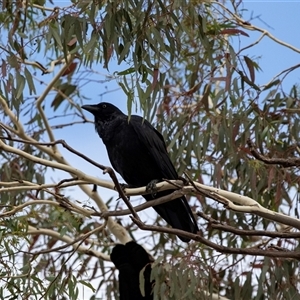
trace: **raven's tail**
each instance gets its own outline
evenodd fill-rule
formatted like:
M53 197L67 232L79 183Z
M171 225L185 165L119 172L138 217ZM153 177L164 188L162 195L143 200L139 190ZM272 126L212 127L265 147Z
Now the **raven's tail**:
M196 234L199 229L197 223L189 205L184 195L182 197L160 205L153 207L162 218L170 225L174 228ZM155 197L156 199L166 195L170 194L170 191L163 191L156 194ZM144 195L144 198L148 201L154 200L152 195ZM184 242L189 242L190 239L181 236L177 236Z

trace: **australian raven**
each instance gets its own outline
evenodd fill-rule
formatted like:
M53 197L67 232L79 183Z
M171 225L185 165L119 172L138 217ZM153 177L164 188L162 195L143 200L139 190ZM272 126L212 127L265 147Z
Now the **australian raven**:
M164 178L171 180L178 180L178 175L168 155L163 137L148 121L139 116L133 115L130 118L113 105L109 103L102 102L96 105L85 105L81 107L93 114L95 118L95 126L96 130L106 147L110 161L113 167L123 178L130 187L137 187L146 186L154 180L160 181ZM184 230L193 233L198 232L198 227L195 219L185 197L182 197L166 203L155 206L154 208L163 219L174 228ZM167 190L152 194L142 196L148 201L170 194L172 190ZM182 241L189 242L189 239L179 236Z
M153 296L152 289L155 281L150 282L151 274L151 264L153 261L143 247L139 245L133 241L131 241L124 245L118 244L114 247L110 256L112 261L116 267L119 271L119 286L120 300L152 300ZM143 287L144 293L143 297L140 289L140 273L143 269L144 283Z

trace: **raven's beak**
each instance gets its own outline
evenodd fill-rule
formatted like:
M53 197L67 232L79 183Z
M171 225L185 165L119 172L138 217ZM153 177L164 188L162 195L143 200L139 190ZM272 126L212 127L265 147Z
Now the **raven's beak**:
M85 110L86 110L94 115L98 112L99 109L97 105L84 105L80 107Z

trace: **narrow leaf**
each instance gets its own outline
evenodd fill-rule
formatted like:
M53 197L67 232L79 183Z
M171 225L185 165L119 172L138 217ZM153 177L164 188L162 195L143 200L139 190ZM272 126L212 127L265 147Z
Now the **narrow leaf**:
M275 85L277 85L281 82L280 79L278 79L276 80L271 82L265 86L263 90L266 90L270 88Z
M250 74L250 78L252 82L255 82L255 71L253 62L249 57L245 56L244 55L244 59L248 68Z
M29 89L29 91L30 95L35 94L36 94L36 92L34 84L31 73L30 73L26 67L25 68L24 73L26 78Z
M132 73L135 72L135 68L128 68L128 69L118 72L117 71L117 75L122 76L123 75L127 75Z
M16 77L17 85L17 93L16 98L18 98L22 95L25 85L25 80L24 76L23 76L19 73L18 72Z
M219 32L220 34L224 34L233 35L239 34L249 37L249 35L245 32L239 29L234 28L230 28L228 29L224 29Z

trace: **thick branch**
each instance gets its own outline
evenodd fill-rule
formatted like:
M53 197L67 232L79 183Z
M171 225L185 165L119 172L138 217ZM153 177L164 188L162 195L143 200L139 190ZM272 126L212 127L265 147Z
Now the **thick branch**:
M263 207L256 201L248 197L205 185L196 182L191 186L186 186L181 189L185 193L202 193L209 197L222 203L227 207L237 212L252 213L277 222L292 226L300 230L300 220L286 215L269 210ZM88 175L70 166L36 157L21 150L7 145L0 140L0 149L13 153L35 162L41 164L66 171L77 177L77 179L86 181L87 183L91 183L102 186L103 182L96 178ZM174 189L173 185L169 183L163 183L163 188L160 190ZM145 187L134 190L141 192L146 192ZM122 195L123 191L119 185L119 194ZM119 184L115 177L113 179L118 187ZM86 191L92 198L92 192ZM99 165L102 168L109 169L100 165ZM162 183L157 185L158 189ZM234 203L240 204L236 206ZM81 185L82 188L85 187Z
M269 210L263 207L256 201L248 197L212 187L207 186L196 182L191 182L192 186L185 186L181 189L184 194L189 193L201 193L223 204L228 208L235 211L245 213L252 213L274 221L282 223L300 229L300 220L286 215ZM7 145L0 140L0 149L19 155L38 163L48 166L66 171L73 175L76 179L81 180L101 186L103 186L103 182L96 178L88 175L68 165L51 161L36 157L23 151ZM128 190L123 191L120 186L111 168L109 168L94 162L65 143L65 142L62 140L50 143L42 143L49 145L60 143L70 151L76 154L105 171L109 171L109 173L114 182L114 186L116 186L120 195L130 209L132 214L137 218L135 211L126 197ZM157 185L158 190L174 189L173 184L163 182ZM81 184L82 189L86 188L85 192L96 199L95 201L99 201L99 196L95 197L95 193L90 191L88 188ZM134 193L142 194L146 192L146 187L134 189ZM102 211L108 211L107 208L103 210L105 205L101 203ZM175 185L182 184L179 180ZM7 140L12 138L6 137ZM42 144L37 142L34 144ZM112 184L108 187L112 188Z

